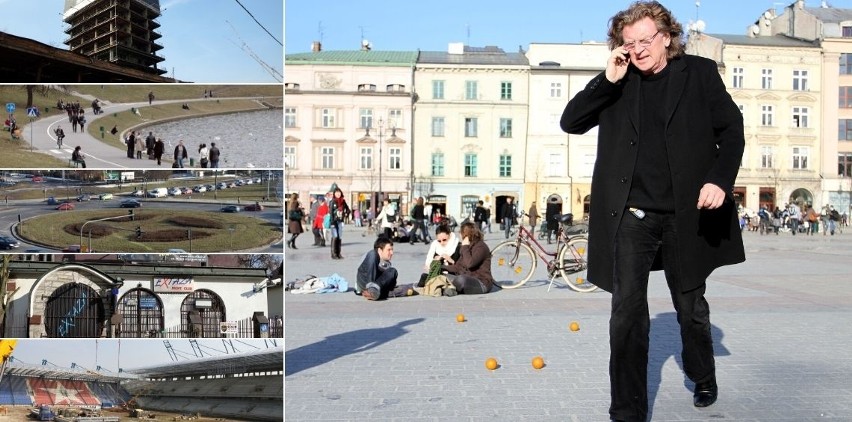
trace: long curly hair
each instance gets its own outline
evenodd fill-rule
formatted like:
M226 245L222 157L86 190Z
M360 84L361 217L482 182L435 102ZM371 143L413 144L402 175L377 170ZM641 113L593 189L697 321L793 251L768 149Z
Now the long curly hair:
M649 18L654 21L657 29L670 37L671 41L667 49L667 59L672 59L685 54L685 43L683 39L684 32L682 26L668 9L656 1L645 1L641 0L633 3L626 9L617 13L609 20L608 39L608 45L611 51L624 44L623 33L624 27L633 24L645 18Z

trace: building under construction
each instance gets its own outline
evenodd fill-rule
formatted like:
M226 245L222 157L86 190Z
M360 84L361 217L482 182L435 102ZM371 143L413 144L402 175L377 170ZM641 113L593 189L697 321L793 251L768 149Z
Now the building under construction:
M156 53L164 47L155 41L162 36L155 31L160 25L156 20L160 15L159 0L66 0L63 21L70 25L65 31L69 37L64 41L71 51L86 56L91 59L104 61L158 75L166 73L166 69L159 69L156 65L166 59Z

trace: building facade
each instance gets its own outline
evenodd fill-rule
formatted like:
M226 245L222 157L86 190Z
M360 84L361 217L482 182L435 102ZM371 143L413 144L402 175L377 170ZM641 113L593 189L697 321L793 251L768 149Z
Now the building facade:
M306 205L308 196L323 196L334 182L341 188L350 207L365 212L374 206L373 193L379 192L401 206L407 205L410 201L413 131L414 124L412 114L413 72L417 53L413 51L393 52L372 51L368 45L357 51L322 51L317 42L316 52L286 55L285 108L285 172L288 192L298 192Z
M461 43L450 43L447 51L422 51L418 57L414 80L417 97L415 114L413 184L415 197L424 197L431 215L439 211L460 221L472 215L478 201L482 200L494 218L508 197L513 197L520 210L529 205L523 189L526 161L529 68L528 61L522 52L508 53L497 47L478 48L465 46Z
M36 255L10 262L10 274L6 289L9 293L9 306L5 315L4 332L7 337L51 338L112 337L195 337L212 338L233 336L256 337L249 326L243 333L222 330L260 316L269 319L267 278L265 269L202 266L173 260L141 262L126 262L29 260ZM39 255L49 257L63 255Z
M160 15L159 0L66 0L63 19L69 26L65 31L68 37L64 42L71 51L96 59L159 75L165 74L167 70L157 68L157 64L166 60L157 53L164 47L156 42L162 36L155 31L161 26L156 20Z

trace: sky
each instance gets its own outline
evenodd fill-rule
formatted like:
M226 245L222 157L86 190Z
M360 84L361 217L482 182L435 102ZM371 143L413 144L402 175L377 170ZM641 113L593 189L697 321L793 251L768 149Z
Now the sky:
M262 61L273 68L280 74L283 66L282 47L278 42L283 42L283 0L239 0L275 39L265 32L239 4L236 0L160 0L161 16L157 21L162 25L157 31L163 36L157 42L164 47L158 54L166 58L159 66L168 70L167 76L190 82L205 83L278 83L276 79L242 47L244 43ZM63 22L64 0L0 0L0 31L27 38L58 48L68 49L63 42L68 36L63 32L68 26Z
M95 370L99 366L113 372L118 372L119 367L129 370L173 362L162 339L101 339L96 342L94 339L65 340L49 339L19 339L13 353L15 359L27 364L41 365L43 359L59 367L71 368L73 362L86 369ZM226 354L225 346L221 339L196 339L207 356L222 356ZM230 341L238 353L244 353L266 348L263 339L251 339L241 338ZM188 339L167 339L180 358L179 362L186 362L195 356ZM277 347L283 347L283 339L275 339ZM233 354L230 347L226 350ZM267 341L270 348L273 345Z
M529 0L525 1L463 0L398 1L384 0L331 0L320 2L313 0L287 0L285 14L285 54L309 52L313 41L321 39L324 51L359 49L362 38L371 42L373 50L390 51L446 51L449 42L463 42L469 46L482 47L488 45L498 46L507 52L517 52L520 46L526 50L530 43L576 43L588 41L605 42L608 20L617 12L626 8L631 2L627 0ZM704 20L706 33L745 35L748 28L768 9L776 8L779 14L794 0L661 0L684 27L692 21ZM852 0L827 0L833 8L852 8ZM806 7L820 7L820 1L807 0Z

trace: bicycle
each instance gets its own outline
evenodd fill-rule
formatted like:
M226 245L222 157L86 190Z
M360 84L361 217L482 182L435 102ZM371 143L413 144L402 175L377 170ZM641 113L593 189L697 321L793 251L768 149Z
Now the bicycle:
M573 290L584 293L598 290L597 286L589 282L586 276L587 270L588 236L584 233L569 233L568 229L573 223L573 213L556 216L559 226L555 252L549 252L539 243L525 226L519 225L517 239L502 242L492 249L492 274L497 284L506 289L514 289L523 285L534 275L537 265L537 257L541 259L547 267L549 278L548 292L550 290L557 275L561 276L564 283Z

